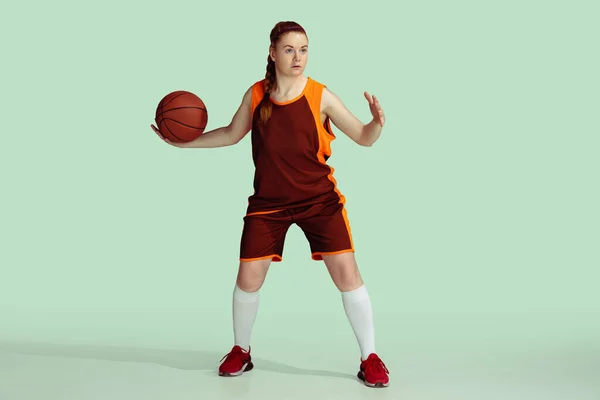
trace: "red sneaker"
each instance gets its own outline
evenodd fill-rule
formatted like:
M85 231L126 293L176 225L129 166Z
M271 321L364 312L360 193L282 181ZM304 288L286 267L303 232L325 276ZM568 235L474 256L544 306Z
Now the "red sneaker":
M387 387L389 384L389 376L388 378L389 371L381 359L374 353L371 353L367 359L363 361L361 360L360 369L357 375L358 378L364 381L365 385L371 387Z
M223 357L220 361L226 360L219 366L219 376L238 376L245 372L249 371L253 369L253 364L251 361L250 351L251 349L247 352L237 345L235 345L230 352Z

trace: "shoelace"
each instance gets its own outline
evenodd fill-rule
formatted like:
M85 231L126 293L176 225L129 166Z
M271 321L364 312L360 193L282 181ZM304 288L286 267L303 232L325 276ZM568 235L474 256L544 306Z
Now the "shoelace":
M385 372L389 374L389 371L386 366L382 360L378 358L373 358L367 365L365 369L370 369L374 371L379 373L381 372Z
M237 356L241 357L245 354L243 350L241 348L237 347L236 347L222 358L220 361L221 362L225 359L231 355L233 358L233 356Z

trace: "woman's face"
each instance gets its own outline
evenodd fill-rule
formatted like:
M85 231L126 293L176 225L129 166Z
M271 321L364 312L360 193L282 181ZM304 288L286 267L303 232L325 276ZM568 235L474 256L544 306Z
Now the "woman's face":
M289 32L280 37L275 49L271 48L271 56L275 63L277 72L286 75L299 75L303 73L308 59L308 41L305 34L298 32Z

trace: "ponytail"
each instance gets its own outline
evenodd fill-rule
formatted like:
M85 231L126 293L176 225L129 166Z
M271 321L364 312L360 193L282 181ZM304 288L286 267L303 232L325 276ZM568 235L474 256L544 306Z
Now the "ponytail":
M267 62L265 78L265 93L263 98L260 104L260 123L263 124L270 118L272 110L273 105L269 99L272 92L276 85L276 75L275 64L270 55L267 57Z

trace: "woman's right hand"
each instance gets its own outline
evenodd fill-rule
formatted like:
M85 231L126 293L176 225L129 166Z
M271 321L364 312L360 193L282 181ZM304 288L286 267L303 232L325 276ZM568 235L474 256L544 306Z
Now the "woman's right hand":
M155 125L152 124L150 125L153 131L164 141L168 144L169 144L176 147L182 147L180 143L173 142L166 138L159 130Z

